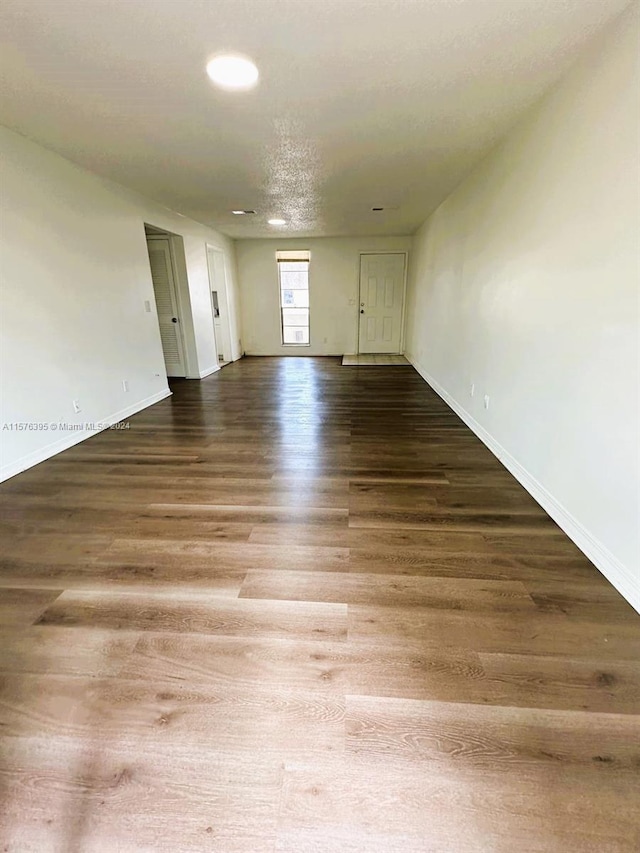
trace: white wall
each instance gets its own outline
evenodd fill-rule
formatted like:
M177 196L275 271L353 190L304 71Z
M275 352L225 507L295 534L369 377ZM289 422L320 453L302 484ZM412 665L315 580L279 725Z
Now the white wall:
M358 237L354 238L268 239L240 240L235 243L242 302L242 323L245 352L252 355L338 355L357 352L359 271L359 252L409 251L412 241L411 237ZM307 248L311 253L309 273L310 293L310 347L284 347L281 342L279 292L276 251Z
M185 330L189 346L191 376L203 376L217 368L206 252L206 243L221 248L227 257L231 289L235 291L235 262L232 240L98 177L10 131L0 127L0 203L1 343L2 409L1 424L20 423L47 424L115 421L167 396L168 392L144 231L145 222L181 236L184 244ZM93 433L49 429L18 431L0 428L1 479L11 476ZM80 400L82 412L74 415L72 400ZM151 302L152 313L145 313L144 300ZM129 381L129 392L123 392L122 379ZM240 337L237 327L232 333L236 340Z
M407 352L416 367L480 435L626 597L640 609L638 474L639 398L638 303L638 86L636 61L638 6L599 39L564 79L425 223L416 236L410 270ZM483 395L490 395L489 410L483 408Z

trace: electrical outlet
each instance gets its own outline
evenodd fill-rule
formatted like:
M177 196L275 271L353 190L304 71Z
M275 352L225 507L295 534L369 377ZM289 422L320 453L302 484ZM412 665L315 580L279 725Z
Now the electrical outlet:
M474 397L475 391L475 385L473 382L470 386L470 396L473 397Z
M490 399L489 395L485 395L484 398L484 406L485 410L488 410L489 409L489 405Z
M80 404L78 400L73 400L73 408L75 413L80 413L81 409Z
M128 380L124 379L123 381L122 379L122 385L124 393L129 391L129 385Z

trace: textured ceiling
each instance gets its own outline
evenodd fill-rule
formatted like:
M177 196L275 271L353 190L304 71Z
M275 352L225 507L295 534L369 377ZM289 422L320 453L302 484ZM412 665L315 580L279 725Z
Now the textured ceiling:
M0 12L1 122L80 164L231 236L408 234L413 232L515 120L572 62L587 39L628 4L628 0L171 0L3 0ZM207 58L224 49L252 56L262 75L257 89L234 94L215 90L204 73ZM267 217L284 216L287 229L268 227ZM255 208L255 217L233 217L231 209ZM372 214L373 206L388 208Z

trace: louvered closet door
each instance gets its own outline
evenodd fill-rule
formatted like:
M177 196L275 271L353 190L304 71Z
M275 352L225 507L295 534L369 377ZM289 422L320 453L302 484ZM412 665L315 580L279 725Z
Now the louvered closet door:
M185 370L184 351L177 307L176 289L171 258L169 239L151 239L147 242L159 324L167 376L185 377Z

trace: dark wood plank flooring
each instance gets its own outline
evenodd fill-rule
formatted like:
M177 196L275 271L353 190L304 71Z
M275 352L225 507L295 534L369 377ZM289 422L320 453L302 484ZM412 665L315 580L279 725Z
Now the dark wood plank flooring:
M0 850L15 853L181 853L415 853L475 851L638 851L640 843L640 618L499 463L410 367L341 367L339 359L243 359L203 382L174 381L174 396L130 419L130 429L106 431L0 486Z

